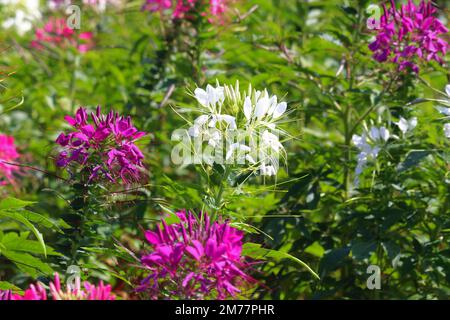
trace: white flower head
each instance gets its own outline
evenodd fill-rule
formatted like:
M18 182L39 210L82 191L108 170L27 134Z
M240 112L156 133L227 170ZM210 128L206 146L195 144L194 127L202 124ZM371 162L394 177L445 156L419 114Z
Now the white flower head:
M201 107L193 109L194 111L203 113L195 119L188 130L191 139L201 139L201 144L206 143L211 147L219 149L224 141L224 161L228 165L232 165L239 170L250 170L254 172L259 171L261 175L271 176L275 175L279 167L279 157L286 158L286 153L283 145L279 137L285 134L278 126L279 122L285 114L287 109L287 102L279 102L277 95L271 96L267 90L253 90L250 84L248 91L243 93L239 89L239 82L234 86L225 85L221 86L218 82L215 86L207 85L205 89L196 88L193 95ZM214 161L218 164L220 157L214 157ZM211 134L211 130L217 130L218 133ZM233 163L237 159L237 164Z
M361 136L354 134L352 137L352 141L355 146L359 149L359 153L357 155L357 165L355 169L355 173L354 186L357 187L360 182L360 176L363 172L369 161L377 159L378 155L382 148L389 139L390 137L390 133L388 129L384 126L378 127L372 126L369 131L364 132Z

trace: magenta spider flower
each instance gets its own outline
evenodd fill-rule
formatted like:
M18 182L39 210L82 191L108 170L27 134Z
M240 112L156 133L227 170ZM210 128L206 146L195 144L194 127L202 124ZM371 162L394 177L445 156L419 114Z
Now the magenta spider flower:
M85 108L78 108L75 118L66 115L65 120L73 127L73 131L67 134L62 132L55 141L63 148L57 159L57 166L65 168L72 164L79 165L82 167L82 172L88 172L87 183L98 179L105 178L114 184L119 178L126 184L138 181L141 177L141 173L144 169L143 161L144 155L135 143L146 134L137 130L133 125L130 117L123 117L112 111L106 115L101 114L101 108L98 106L96 112L91 114L91 123Z
M67 285L64 291L61 287L61 283L58 274L55 274L54 282L50 282L50 292L53 300L115 300L115 295L111 294L112 289L110 285L104 285L101 280L98 286L93 285L87 281L83 283L84 289L81 286L80 278L76 278L74 287Z
M223 299L234 296L255 280L243 271L250 266L244 260L242 253L242 246L243 232L236 229L227 222L211 222L207 214L203 214L200 222L193 214L183 211L176 213L181 222L169 225L162 221L162 229L159 225L156 231L146 231L145 235L152 248L151 252L141 258L142 263L150 272L138 288L138 292L147 292L153 299L162 298L200 299L209 298Z
M93 45L93 34L90 32L85 32L77 34L74 29L69 28L66 23L66 19L62 18L50 18L43 28L38 28L35 33L35 39L31 42L31 46L38 49L43 49L46 44L51 44L61 48L71 47L75 47L80 53L84 53L92 49Z
M14 177L14 173L19 171L19 167L14 165L9 164L19 158L19 153L17 152L15 143L13 137L1 134L0 135L0 185L4 185L9 184L15 185Z
M391 0L391 8L388 10L384 4L384 13L381 17L380 22L380 27L377 31L376 40L369 45L369 49L374 52L373 58L380 62L390 61L398 65L400 70L411 69L418 74L419 68L416 61L425 60L427 61L434 60L442 64L443 60L441 56L445 56L448 48L448 43L439 36L445 34L449 31L434 15L436 11L431 2L422 0L418 6L409 0L407 4L402 5L400 11L395 8L395 2Z
M174 19L190 19L190 13L192 13L200 7L202 11L200 15L209 17L208 20L211 23L218 21L222 22L230 0L147 0L143 6L143 10L155 12L162 12L170 11L171 17Z
M112 289L110 285L104 285L101 280L98 286L93 285L87 281L83 283L84 288L81 287L81 283L79 278L77 278L73 287L68 285L62 290L59 275L56 273L54 277L54 281L49 283L50 290L49 290L52 300L115 300L115 295L111 293ZM4 291L0 291L0 300L48 300L47 292L40 282L36 284L32 284L29 288L25 290L24 294L12 294L10 290Z

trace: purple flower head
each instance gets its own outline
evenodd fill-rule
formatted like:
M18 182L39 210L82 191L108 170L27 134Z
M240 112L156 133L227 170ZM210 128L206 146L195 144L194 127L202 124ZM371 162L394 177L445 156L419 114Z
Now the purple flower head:
M145 235L152 248L151 253L145 255L140 259L150 273L142 282L138 290L148 292L153 299L165 297L173 298L196 299L212 298L223 299L241 292L241 288L255 281L243 271L250 266L244 260L242 253L242 246L243 232L236 229L227 222L211 222L207 214L203 214L198 219L191 213L181 211L176 214L180 219L180 223L168 225L163 219L162 226L157 227L156 231L146 231Z
M445 34L449 31L434 15L437 11L433 6L431 1L422 0L418 6L409 0L407 4L402 5L400 10L396 9L395 2L391 0L391 7L389 10L384 4L384 13L381 17L380 22L380 27L377 31L376 40L369 45L369 49L374 52L373 57L380 62L384 62L389 61L398 65L399 71L406 70L411 70L417 73L419 72L418 61L427 61L434 60L440 63L444 63L441 56L445 56L448 48L448 43L439 36Z
M119 178L126 184L139 180L141 176L141 172L144 168L143 163L144 155L136 145L135 142L144 136L145 132L139 132L133 125L130 117L125 118L112 111L106 115L101 113L101 108L98 106L96 112L91 114L91 123L85 108L79 108L76 113L75 117L66 116L65 121L74 128L70 133L61 133L56 140L56 143L60 145L62 149L56 161L57 166L64 168L74 164L82 166L84 172L88 172L88 182L103 178L115 183Z

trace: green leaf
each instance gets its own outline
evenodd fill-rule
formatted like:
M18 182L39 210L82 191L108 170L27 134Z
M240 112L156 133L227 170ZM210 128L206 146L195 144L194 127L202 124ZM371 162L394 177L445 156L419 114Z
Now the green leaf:
M5 210L1 211L0 209L0 216L6 217L17 221L20 222L29 228L34 234L38 240L42 247L45 257L46 255L46 249L42 234L38 231L36 227L23 216L18 212L10 212Z
M371 253L375 251L376 249L376 243L372 241L355 241L352 245L351 251L352 253L352 257L356 260L362 260L370 258Z
M312 270L306 263L295 257L285 252L263 248L262 248L260 244L252 243L246 243L243 247L243 255L250 257L254 259L264 259L269 258L273 259L277 261L282 260L286 258L298 263L308 270L314 277L320 280L320 278L317 273Z
M5 199L0 201L0 210L8 210L21 209L27 206L34 204L34 202L19 200L21 199L11 198L7 198Z
M12 290L17 293L21 294L24 292L21 289L10 283L5 281L0 281L0 290Z
M45 274L53 274L53 269L49 265L43 262L39 259L27 253L23 253L11 251L3 251L2 254L8 259L15 263L18 267L22 267L29 273L34 276L36 276L36 274L33 270L39 271Z
M416 166L429 155L431 154L431 152L426 150L411 150L407 155L405 160L401 163L398 165L397 170L398 172L402 172L407 170L412 167Z
M1 241L1 245L3 246L5 250L12 251L19 251L40 254L44 254L44 251L42 247L40 242L26 239L29 233L24 233L20 236L14 232L10 232L5 235ZM62 256L57 251L56 253L52 247L46 246L46 251L47 255L57 255Z
M327 252L323 258L320 263L319 270L319 272L322 277L338 268L343 262L345 258L349 255L350 251L350 248L339 248Z

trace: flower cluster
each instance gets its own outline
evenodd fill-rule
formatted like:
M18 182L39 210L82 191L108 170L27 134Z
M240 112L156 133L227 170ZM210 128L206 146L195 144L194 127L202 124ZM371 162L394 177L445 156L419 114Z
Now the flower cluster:
M437 11L433 6L432 1L426 1L422 0L418 6L409 0L407 4L402 5L400 10L396 9L394 1L391 0L391 8L388 10L384 4L384 15L381 16L380 23L376 40L369 45L369 49L374 52L373 57L380 62L390 61L399 65L399 70L410 69L417 73L420 69L416 63L416 59L430 61L432 59L442 64L443 60L440 55L445 56L448 46L447 42L439 36L449 31L434 15Z
M15 28L18 34L22 36L27 32L31 30L33 26L33 22L41 17L41 14L39 10L39 0L0 0L0 6L7 6L7 9L11 9L11 10L15 15L6 19L2 23L2 27L6 29Z
M84 32L77 34L74 29L68 27L64 18L50 18L43 28L38 28L35 33L35 39L31 42L31 46L38 49L43 49L47 43L62 48L71 47L75 47L79 52L84 53L92 49L93 45L93 34L90 32Z
M359 177L365 169L367 163L376 159L380 151L382 146L389 140L390 136L389 130L383 126L378 128L373 126L368 132L364 132L361 136L357 135L353 135L352 140L353 143L360 151L357 156L357 166L355 172L354 186L358 187L360 182Z
M130 117L122 117L112 111L106 115L101 114L101 108L98 106L96 112L91 114L92 124L87 121L89 121L86 109L80 108L77 110L75 119L69 116L65 117L66 120L75 130L67 134L61 132L56 141L63 149L59 155L57 161L58 167L66 167L70 164L75 163L83 166L83 171L89 173L88 182L101 178L106 178L110 181L115 183L119 177L126 184L139 180L141 176L141 172L144 168L143 163L144 155L134 143L146 134L143 132L139 132L133 125Z
M161 12L171 10L171 15L173 19L189 19L192 12L199 10L205 10L201 12L201 16L207 16L210 23L217 21L222 21L227 8L227 3L230 0L147 0L142 9L154 12L158 11Z
M231 165L235 164L242 165L247 164L247 169L254 172L258 171L262 175L272 176L277 174L279 166L279 157L285 157L285 150L278 136L287 134L277 127L277 125L286 111L287 107L287 102L278 102L277 95L270 96L267 90L261 91L253 90L250 84L248 91L242 95L239 90L239 83L234 86L221 86L217 83L216 87L209 85L205 89L197 88L194 92L195 97L200 106L199 111L203 114L195 119L188 131L189 136L194 140L194 144L205 142L211 150L203 152L201 160L210 165L214 163Z
M4 185L8 183L14 184L14 178L13 174L20 169L16 166L4 162L12 162L16 160L20 156L16 149L13 137L1 134L0 135L0 185Z
M157 227L156 231L147 231L145 237L152 246L152 252L142 257L142 262L151 273L143 280L138 290L148 292L152 298L171 297L190 299L216 298L223 299L229 296L234 296L241 291L242 287L250 283L254 280L242 270L248 267L242 256L242 243L243 233L234 228L227 222L217 222L211 223L207 213L197 218L192 213L180 212L176 213L181 222L169 225L162 221L163 228Z
M79 278L76 278L74 287L67 285L63 291L59 276L56 272L54 279L54 281L49 283L51 299L56 300L115 300L115 295L111 293L112 289L110 285L104 285L102 281L96 286L86 281L83 285L83 289ZM25 290L24 294L12 294L11 290L5 291L0 291L0 300L48 300L47 292L43 285L39 283L35 284L31 284L29 288Z

